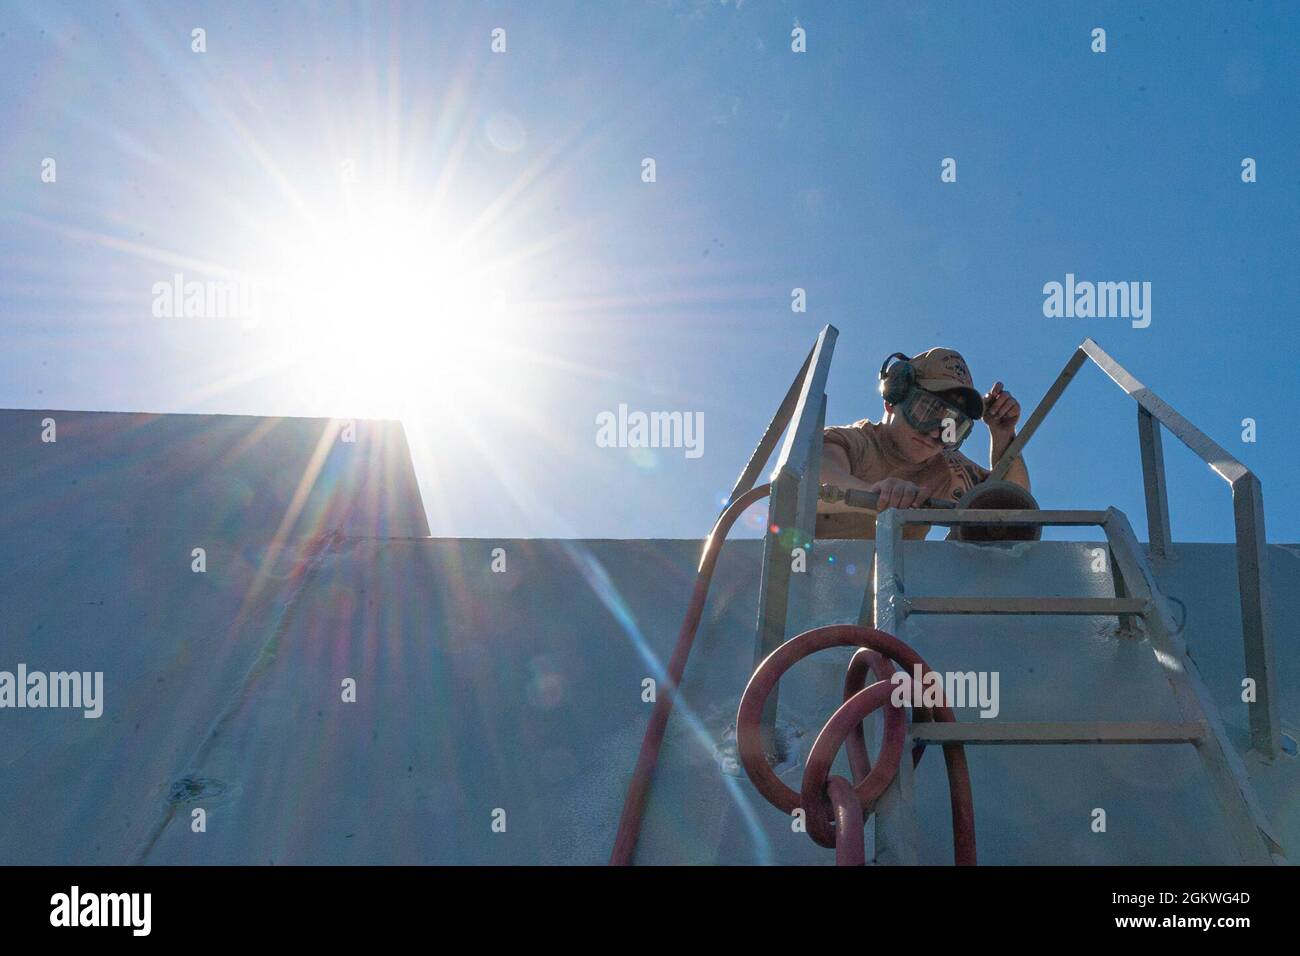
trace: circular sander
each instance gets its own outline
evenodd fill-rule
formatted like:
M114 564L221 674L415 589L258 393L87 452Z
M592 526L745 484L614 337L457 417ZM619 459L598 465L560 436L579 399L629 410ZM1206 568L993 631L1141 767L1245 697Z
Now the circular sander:
M1040 506L1035 499L1027 490L1009 481L987 481L971 488L957 505L959 510L1038 510ZM952 536L955 540L969 542L995 542L1041 540L1042 524L1010 524L1006 525L954 525Z

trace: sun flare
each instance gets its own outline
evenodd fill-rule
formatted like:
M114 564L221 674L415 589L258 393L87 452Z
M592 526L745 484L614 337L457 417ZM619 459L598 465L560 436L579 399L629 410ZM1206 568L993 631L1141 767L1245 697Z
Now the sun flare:
M262 264L267 273L265 307L300 394L314 405L327 405L346 415L404 417L437 404L441 396L472 386L474 379L498 373L497 361L522 335L518 305L510 297L520 282L515 268L480 244L468 250L462 232L406 201L390 199L350 204L330 216L312 216L301 224L272 226Z

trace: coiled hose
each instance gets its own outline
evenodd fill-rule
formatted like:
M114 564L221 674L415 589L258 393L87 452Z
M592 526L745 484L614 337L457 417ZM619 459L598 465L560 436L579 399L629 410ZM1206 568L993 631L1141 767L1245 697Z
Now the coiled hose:
M924 661L907 645L891 635L859 625L834 625L809 630L787 641L760 664L747 685L736 720L739 754L753 785L775 806L789 813L801 806L807 810L808 833L820 844L835 848L838 865L863 865L864 859L861 824L898 773L905 733L903 713L890 701L895 662L908 672L932 673ZM783 673L799 659L826 648L847 645L861 648L850 662L844 685L844 701L819 733L806 764L802 792L797 793L779 780L763 754L760 721L764 703ZM667 680L658 693L627 792L609 865L630 865L636 849L645 807L671 711L700 622L716 562L727 534L741 513L770 493L770 485L759 485L725 508L706 541L691 599L668 667ZM943 745L949 780L955 863L974 866L976 859L973 805L967 764L961 743ZM876 767L871 767L861 723L867 715L886 704L884 741ZM836 753L846 744L854 783L829 773ZM918 709L917 719L954 721L950 707ZM925 750L923 743L912 750L913 765L918 764ZM878 680L866 687L867 672L873 672Z

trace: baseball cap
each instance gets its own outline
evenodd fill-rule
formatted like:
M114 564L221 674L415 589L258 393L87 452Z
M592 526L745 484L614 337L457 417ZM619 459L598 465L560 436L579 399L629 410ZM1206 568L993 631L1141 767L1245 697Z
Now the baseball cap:
M982 396L974 387L967 363L957 351L946 348L932 348L910 360L916 375L915 384L922 389L932 392L950 392L970 417L977 420L982 418L983 408Z

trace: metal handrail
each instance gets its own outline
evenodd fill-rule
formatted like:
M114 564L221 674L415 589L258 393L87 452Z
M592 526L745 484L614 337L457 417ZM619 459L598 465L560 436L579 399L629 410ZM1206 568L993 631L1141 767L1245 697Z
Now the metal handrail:
M610 862L615 865L631 864L648 796L675 695L701 620L711 578L723 542L734 521L753 503L777 487L775 483L756 488L754 483L792 420L775 472L780 478L781 506L770 508L760 593L759 626L760 643L770 627L780 626L779 644L783 640L788 608L789 562L776 560L780 549L777 543L776 520L791 510L795 525L807 521L809 542L815 513L825 409L825 386L836 329L825 326L737 480L719 518L702 551L695 589L649 723L627 791ZM775 693L769 722L763 731L769 741L775 721ZM816 419L811 418L811 408L817 408Z
M791 616L791 603L805 599L802 576L792 579L791 554L794 547L810 548L814 537L826 402L825 389L838 330L827 324L822 331L732 491L730 502L754 483L784 430L785 438L772 477L760 581L754 667L785 641ZM767 701L761 725L770 742L775 723L779 696L774 692Z
M1161 426L1168 429L1232 487L1243 644L1247 675L1255 682L1255 700L1249 711L1251 749L1270 759L1276 756L1280 734L1270 631L1270 617L1266 578L1266 539L1260 480L1253 473L1138 380L1090 338L1085 338L991 471L990 480L1001 480L1085 362L1089 359L1137 403L1150 556L1167 557L1172 551ZM826 400L825 387L837 330L828 324L822 331L732 491L730 502L751 488L784 431L785 441L773 474L760 587L755 666L785 640L791 615L791 552L794 547L810 547L813 540ZM768 732L775 725L776 694L772 695L763 722Z
M1255 700L1249 711L1251 749L1271 760L1276 755L1279 733L1266 578L1266 539L1260 480L1253 473L1138 380L1090 338L1085 338L993 469L990 479L1001 479L1088 358L1136 402L1148 527L1148 550L1152 557L1166 557L1171 551L1170 525L1160 425L1165 427L1229 484L1232 490L1243 642L1247 676L1255 682Z

